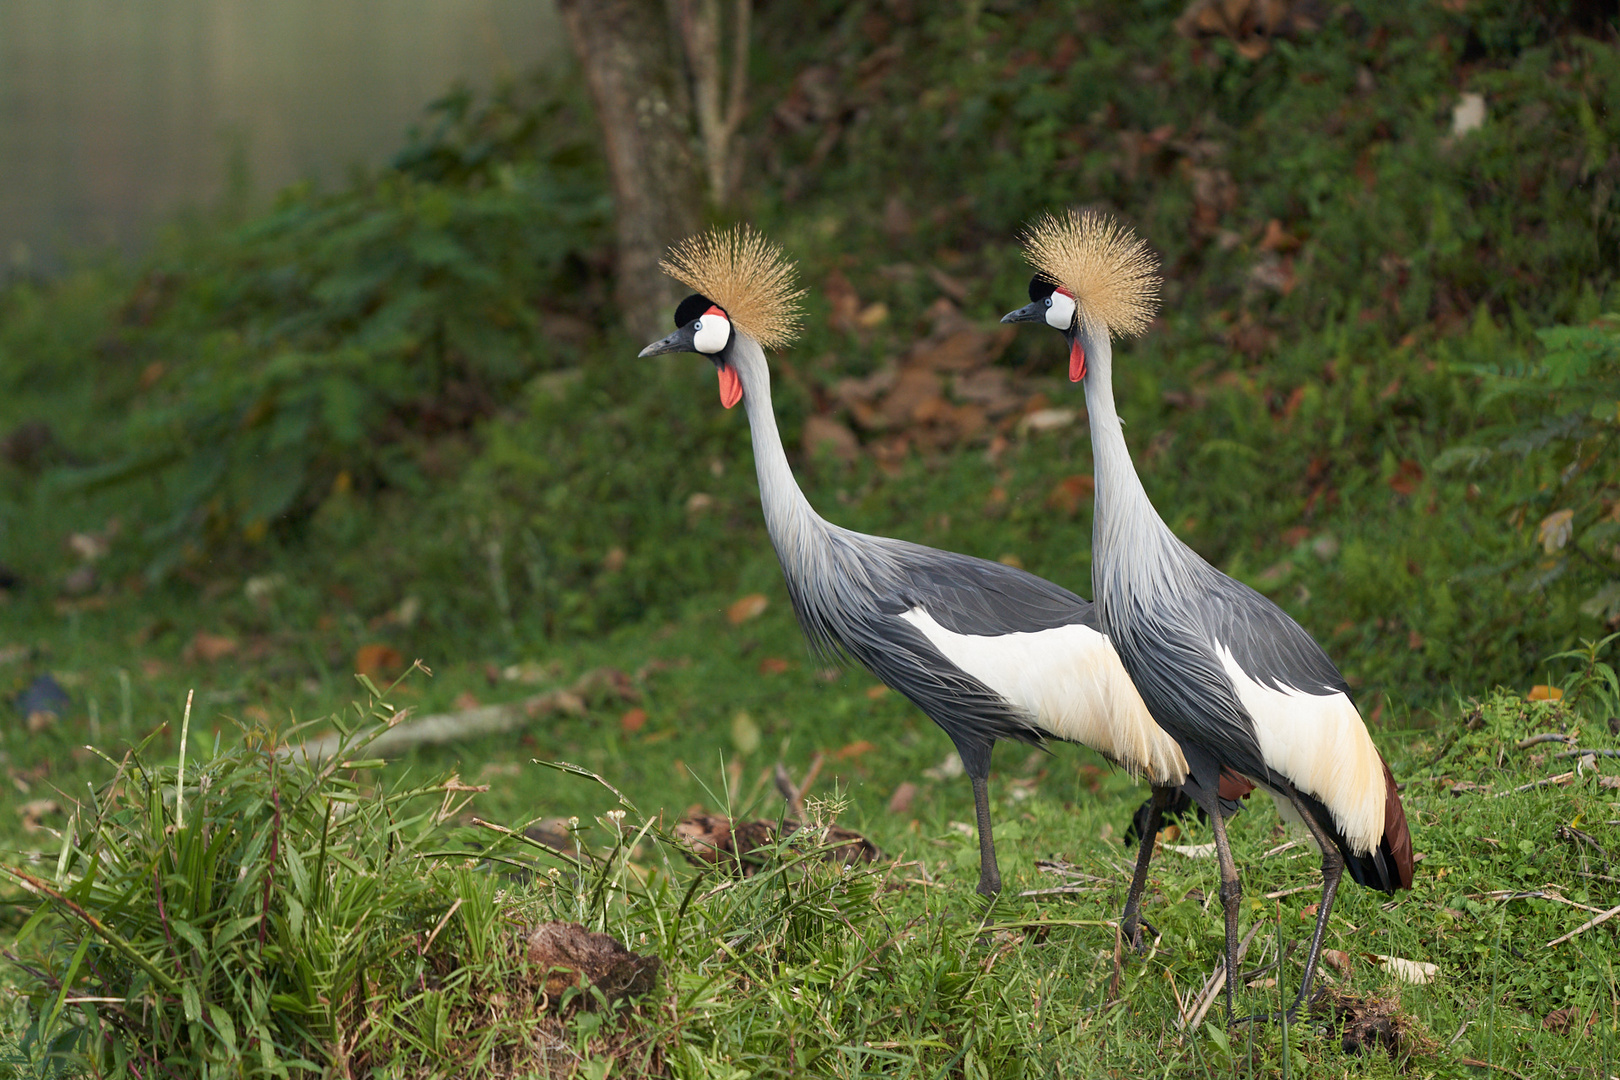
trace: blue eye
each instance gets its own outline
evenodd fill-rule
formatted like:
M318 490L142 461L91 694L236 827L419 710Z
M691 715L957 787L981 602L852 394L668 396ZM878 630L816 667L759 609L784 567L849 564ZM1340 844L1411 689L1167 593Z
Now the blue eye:
M1044 305L1049 309L1052 305L1052 301L1049 295L1044 301Z
M702 323L701 318L694 321L692 328L694 333L702 331Z

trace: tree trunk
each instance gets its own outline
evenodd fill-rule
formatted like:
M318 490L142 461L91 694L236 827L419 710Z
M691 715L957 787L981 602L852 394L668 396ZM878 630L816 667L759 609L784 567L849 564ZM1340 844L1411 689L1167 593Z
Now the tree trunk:
M735 137L746 110L746 85L752 0L736 0L732 24L731 70L727 87L722 88L722 24L720 0L673 0L673 11L682 42L695 108L696 130L700 138L710 198L716 207L727 207L740 173L741 158Z
M667 333L670 316L681 295L680 287L658 270L657 263L671 244L698 230L702 222L703 172L694 150L691 107L680 57L673 45L669 15L664 0L560 0L557 5L578 56L601 128L615 199L617 238L617 305L624 327L639 340L649 341Z

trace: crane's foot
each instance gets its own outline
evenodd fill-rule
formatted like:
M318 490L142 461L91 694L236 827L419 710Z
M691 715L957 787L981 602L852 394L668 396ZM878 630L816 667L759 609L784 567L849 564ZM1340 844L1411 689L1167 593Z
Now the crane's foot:
M1232 1020L1230 1025L1277 1023L1286 1021L1290 1025L1297 1023L1302 1009L1308 1004L1297 996L1292 1005L1285 1010L1264 1012ZM1314 1005L1324 992L1319 989L1312 996L1310 1004Z
M1152 942L1161 936L1157 928L1145 920L1140 920L1137 926L1125 935L1132 950L1139 955L1146 955L1152 948ZM1144 934L1145 929L1148 933Z

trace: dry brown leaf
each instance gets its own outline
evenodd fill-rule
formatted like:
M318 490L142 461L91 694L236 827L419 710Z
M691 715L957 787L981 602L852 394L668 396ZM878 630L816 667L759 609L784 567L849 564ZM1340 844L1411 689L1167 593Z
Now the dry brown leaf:
M756 593L743 596L731 604L727 609L727 619L733 625L739 625L763 615L768 606L768 599L764 594Z
M931 370L919 367L909 367L902 369L893 387L880 404L879 410L881 418L888 426L901 426L920 418L916 414L941 397L943 386L940 376Z
M403 656L394 648L378 643L369 643L360 647L357 651L354 663L356 672L369 678L376 682L380 680L390 681L404 670L405 662Z
M1567 1032L1574 1026L1587 1026L1589 1015L1581 1009L1571 1006L1552 1011L1544 1017L1541 1025L1544 1030L1560 1034Z
M1063 479L1053 487L1046 500L1046 508L1068 516L1073 516L1084 502L1088 501L1094 496L1095 484L1093 477L1088 474L1076 474Z
M1072 425L1076 420L1078 415L1073 409L1059 408L1043 408L1029 412L1021 418L1017 426L1020 434L1032 432L1044 432Z
M1565 692L1560 688L1542 684L1533 686L1527 696L1528 701L1559 701L1563 699Z
M758 669L761 675L772 675L785 673L791 669L791 663L785 659L777 657L767 657L761 660Z
M182 660L188 663L214 663L235 653L239 647L236 639L199 630L182 651Z
M1321 959L1325 961L1343 977L1347 979L1351 976L1353 968L1353 961L1350 955L1345 951L1333 949L1324 949L1321 953Z
M24 830L30 832L38 831L41 827L41 821L44 817L60 813L61 807L54 799L36 799L27 801L16 809L22 820Z
M812 415L806 419L801 432L801 447L804 453L811 456L821 452L829 453L840 461L851 462L859 455L859 442L854 433L843 423L830 417L819 415Z
M919 790L918 786L914 782L904 781L896 788L888 803L888 812L895 815L902 815L909 812Z
M879 301L868 305L861 309L856 318L856 324L863 329L871 329L881 325L888 320L890 312L886 303Z
M674 836L688 859L696 864L712 866L735 874L739 869L744 877L751 876L766 864L766 856L759 850L776 844L776 823L760 820L735 822L723 816L694 812L686 815L675 827ZM861 834L836 826L802 829L798 822L790 820L782 825L783 838L792 836L829 848L821 857L834 863L875 862L883 857L881 851Z
M1544 518L1539 524L1537 530L1537 540L1542 546L1546 554L1554 554L1565 546L1572 536L1574 511L1566 508L1555 511Z
M1300 239L1286 231L1279 220L1274 218L1268 221L1264 235L1258 246L1260 250L1287 253L1298 249L1301 245Z
M855 759L879 748L870 741L862 739L846 745L834 753L834 757L845 761Z
M830 306L829 325L834 331L848 332L855 329L862 305L854 288L842 271L835 269L828 276L824 284L823 292Z
M1432 981L1439 973L1439 967L1432 963L1378 954L1363 954L1382 966L1399 981L1415 985L1422 985Z
M1391 489L1400 495L1409 496L1415 492L1424 479L1424 472L1421 465L1414 460L1406 459L1399 462L1395 472L1388 482Z
M648 716L646 710L639 707L633 707L622 714L620 721L621 730L627 734L633 734L639 731L645 726Z

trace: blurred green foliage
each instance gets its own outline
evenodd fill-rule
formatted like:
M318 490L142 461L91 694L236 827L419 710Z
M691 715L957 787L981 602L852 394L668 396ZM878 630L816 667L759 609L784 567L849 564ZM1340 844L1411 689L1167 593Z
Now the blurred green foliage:
M59 477L69 490L138 483L150 492L143 516L153 578L233 537L261 540L270 529L302 521L333 489L424 486L414 451L436 435L464 431L492 411L527 377L559 362L542 300L556 312L589 283L585 261L599 244L609 216L598 162L554 95L534 102L509 89L477 108L462 90L434 105L437 124L400 154L395 166L328 196L301 187L284 192L270 213L157 258L138 286L114 335L124 363L144 371L111 439L109 460Z
M1529 540L1503 570L1516 573L1518 588L1530 593L1555 588L1581 597L1580 612L1612 627L1620 623L1620 444L1620 318L1610 313L1584 325L1554 327L1538 333L1542 348L1532 359L1478 368L1486 401L1508 403L1516 419L1475 433L1481 443L1453 446L1437 459L1436 468L1464 471L1489 483L1510 529Z

